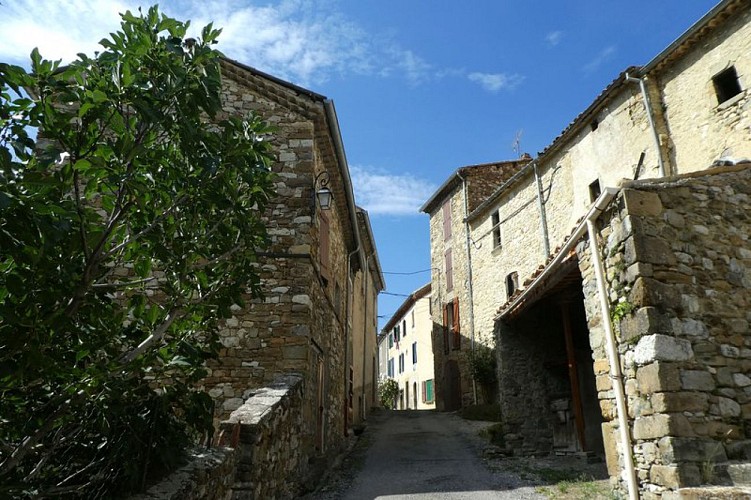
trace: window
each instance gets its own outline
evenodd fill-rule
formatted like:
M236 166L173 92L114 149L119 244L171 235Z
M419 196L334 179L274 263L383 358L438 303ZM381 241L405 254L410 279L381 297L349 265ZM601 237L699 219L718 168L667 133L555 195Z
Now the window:
M330 237L329 222L327 217L323 211L319 211L319 263L321 276L324 281L324 286L327 285L329 277L329 267Z
M393 357L388 359L387 367L388 377L393 379L394 375L394 361Z
M417 364L417 343L415 342L413 342L412 347L412 360L413 364Z
M434 403L434 381L432 378L431 380L423 381L422 384L422 402L427 403Z
M443 316L444 351L447 355L450 349L459 350L461 347L461 339L459 315L459 305L458 298L454 298L453 301L444 305Z
M589 187L590 201L593 202L597 200L601 193L601 185L599 179L594 181L589 185Z
M445 255L445 261L446 283L446 290L450 292L453 288L453 279L452 256L452 249L447 249Z
M512 272L506 276L506 282L507 298L511 299L511 297L518 288L518 272Z
M742 92L742 91L735 67L731 66L716 75L712 79L719 105L727 101Z
M398 347L398 343L400 340L400 325L397 324L394 328L393 331L394 338L397 345Z
M500 218L500 214L498 210L492 214L491 218L492 228L493 248L499 248L501 245L501 235Z
M450 198L443 204L442 209L443 226L444 238L445 241L451 239L452 235L451 214Z
M394 343L394 337L393 333L390 333L388 337L388 347L391 348L393 347Z
M406 320L403 320L402 323L402 337L406 336L407 332L407 327Z
M400 374L405 371L404 370L405 363L404 362L404 355L403 353L399 355L399 372Z
M415 313L413 309L411 312L411 327L414 328L415 324Z

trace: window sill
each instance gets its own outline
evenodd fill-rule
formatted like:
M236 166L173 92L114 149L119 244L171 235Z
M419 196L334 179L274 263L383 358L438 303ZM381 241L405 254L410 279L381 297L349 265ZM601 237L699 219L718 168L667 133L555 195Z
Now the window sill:
M717 111L721 111L726 109L736 104L740 101L746 96L746 92L743 91L729 99L718 105L716 108Z

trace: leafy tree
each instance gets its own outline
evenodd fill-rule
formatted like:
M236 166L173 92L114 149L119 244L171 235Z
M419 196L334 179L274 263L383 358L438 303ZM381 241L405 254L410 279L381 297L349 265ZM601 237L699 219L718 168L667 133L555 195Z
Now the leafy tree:
M103 50L92 57L81 54L68 67L43 59L36 49L31 53L31 70L0 63L0 497L108 497L141 488L156 476L175 467L196 438L211 433L212 403L207 394L193 388L204 375L204 361L218 353L217 319L229 316L231 304L243 304L243 296L261 294L255 254L267 241L261 215L272 192L269 144L262 139L271 131L259 118L221 118L219 53L212 47L221 31L206 25L199 39L185 39L189 24L166 17L153 7L145 14L123 13L121 29L100 42Z
M383 406L388 409L395 409L400 390L397 381L391 378L388 378L380 383L378 388L380 401Z

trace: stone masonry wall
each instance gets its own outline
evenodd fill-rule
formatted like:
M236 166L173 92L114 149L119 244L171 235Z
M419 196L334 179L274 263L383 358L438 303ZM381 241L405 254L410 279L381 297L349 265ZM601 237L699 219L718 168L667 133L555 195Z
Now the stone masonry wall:
M232 413L228 419L222 422L222 444L237 448L237 471L232 495L233 500L279 499L294 498L301 491L308 476L308 461L301 445L305 431L305 424L303 416L303 379L296 375L289 375L279 378L276 382L256 391L244 404Z
M712 481L713 469L707 467L731 458L748 459L743 450L751 435L747 423L751 415L751 333L749 329L751 297L751 216L751 169L731 167L673 179L632 183L615 199L613 211L601 217L604 226L601 233L613 320L616 327L633 442L633 451L643 498L659 498L665 491ZM604 351L593 342L593 354L602 412L606 420L605 429L609 469L614 476L623 451L613 443L614 417L612 394ZM601 317L596 301L594 276L586 259L586 244L579 247L591 338L602 338Z
M276 176L276 197L270 201L264 218L271 244L259 257L259 270L264 297L246 301L246 307L232 306L233 316L225 321L220 330L222 346L218 360L211 362L203 386L215 399L215 424L225 419L260 387L273 381L281 374L296 372L303 377L302 412L305 425L300 438L306 456L324 458L339 451L344 441L345 415L346 298L348 291L347 248L352 245L353 231L337 159L321 98L284 85L230 62L222 63L223 81L223 106L225 113L243 115L256 112L275 128L270 138L275 158L272 169ZM316 176L324 172L329 174L329 186L334 193L334 202L330 210L314 209L313 196ZM325 216L329 224L328 271L325 276L321 264L321 219Z
M751 93L749 89L751 84L751 11L746 2L710 35L674 64L649 77L662 83L663 90L663 106L666 110L672 149L673 162L679 173L689 172L710 164L725 154L737 158L751 158ZM720 105L711 78L731 65L735 65L742 91L739 95Z
M232 489L236 468L235 450L227 448L218 448L214 449L198 449L191 452L189 463L173 473L159 483L148 489L145 493L129 497L129 500L230 500L233 494Z
M466 235L463 222L464 202L461 183L447 197L451 207L452 238L444 242L443 219L443 212L440 205L430 216L431 275L432 285L433 349L435 368L436 392L436 406L439 411L445 410L444 406L446 383L444 372L447 361L457 361L461 378L461 394L462 406L471 404L473 400L471 378L465 352L470 348L470 340L468 336L470 329L469 317L468 266L466 248ZM450 346L448 355L444 353L443 324L443 307L456 297L459 301L460 313L461 349L457 350ZM453 289L448 292L446 282L445 252L450 248L452 252L453 282Z

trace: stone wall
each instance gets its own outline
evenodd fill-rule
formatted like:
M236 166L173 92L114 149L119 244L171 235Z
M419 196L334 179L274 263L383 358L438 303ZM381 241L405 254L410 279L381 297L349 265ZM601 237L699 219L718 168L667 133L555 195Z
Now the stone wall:
M671 65L649 75L663 90L662 97L669 128L672 161L679 173L702 169L722 156L731 156L737 158L751 158L751 113L751 95L748 90L751 85L751 10L746 2L741 6L726 21L718 25L687 53ZM731 65L735 66L742 90L741 94L723 104L719 104L712 80L714 76Z
M751 333L749 329L751 297L751 216L751 169L735 167L667 180L632 183L615 199L612 211L602 216L601 234L613 320L616 328L633 441L633 451L643 498L658 498L664 491L714 481L714 465L730 458L749 460L744 451L751 436L747 423L751 417ZM614 420L613 395L606 373L607 363L601 344L603 322L594 291L596 284L586 254L586 244L579 247L593 354L603 417L607 420ZM609 469L614 472L623 452L618 444L618 455L609 452ZM615 424L605 423L606 434L610 434Z
M302 408L304 387L302 377L293 374L279 378L276 382L256 391L246 402L232 413L229 418L221 423L221 444L235 447L237 451L237 470L233 487L233 499L239 500L294 498L303 489L309 477L308 458L301 444L306 431Z
M159 483L148 489L145 493L129 497L129 500L230 500L233 494L232 489L236 467L235 450L227 448L199 449L190 452L189 463L173 473Z

